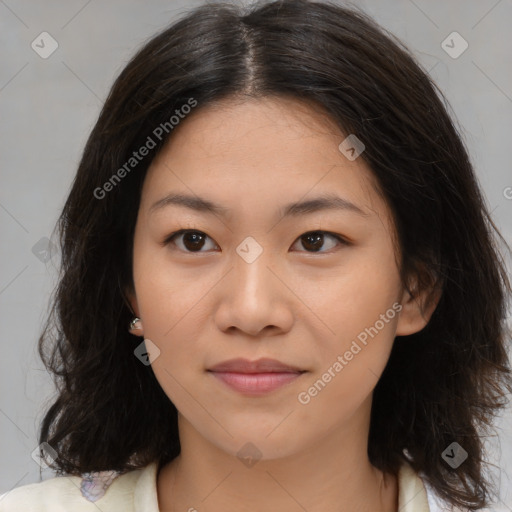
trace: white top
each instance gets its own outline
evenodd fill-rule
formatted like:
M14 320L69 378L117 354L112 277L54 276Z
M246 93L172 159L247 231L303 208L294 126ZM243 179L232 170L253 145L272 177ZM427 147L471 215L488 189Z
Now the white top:
M86 478L75 476L58 476L42 482L22 486L0 495L0 512L99 512L159 512L157 493L157 462L154 462L141 469L130 471L115 477L112 482L107 472L102 472L103 479L99 483L100 491ZM436 498L430 489L408 464L404 464L398 473L399 505L399 512L445 512L451 509Z

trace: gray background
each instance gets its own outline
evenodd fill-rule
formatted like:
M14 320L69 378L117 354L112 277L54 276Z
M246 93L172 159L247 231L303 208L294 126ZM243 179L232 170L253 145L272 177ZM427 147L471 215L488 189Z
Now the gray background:
M36 344L47 309L49 296L55 284L59 259L58 252L45 262L32 251L49 238L72 181L84 145L112 82L137 47L181 13L204 2L119 0L101 2L97 0L50 1L0 0L0 167L1 171L0 208L1 257L0 276L0 326L2 334L2 355L0 363L0 493L39 480L39 465L30 457L37 444L37 430L44 410L54 395L52 383L37 355ZM509 153L512 128L512 79L510 22L512 18L512 0L435 1L419 0L367 0L355 3L408 45L445 94L459 123L495 221L509 243L512 239L512 187L512 176ZM498 424L499 437L489 438L490 459L500 469L502 504L492 510L512 511L512 412L510 406ZM58 49L46 59L41 58L30 45L44 30L58 42ZM440 45L455 30L469 43L468 49L457 58L448 55ZM461 48L459 40L448 40L453 52ZM54 475L47 469L42 471L44 480Z

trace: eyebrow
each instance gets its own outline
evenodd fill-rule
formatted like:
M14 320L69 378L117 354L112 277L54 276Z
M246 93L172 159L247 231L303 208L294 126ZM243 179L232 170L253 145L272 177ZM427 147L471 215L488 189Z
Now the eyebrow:
M343 198L333 194L326 194L307 200L290 203L281 208L280 211L282 217L294 217L314 213L325 210L343 210L352 212L365 217L369 215L353 203ZM231 210L202 197L175 193L171 193L157 201L150 207L149 212L150 214L171 205L184 207L195 211L218 216L225 217Z

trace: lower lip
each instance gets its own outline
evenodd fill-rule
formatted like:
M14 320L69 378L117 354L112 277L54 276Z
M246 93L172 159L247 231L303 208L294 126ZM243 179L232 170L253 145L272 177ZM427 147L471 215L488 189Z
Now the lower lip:
M247 395L261 395L275 390L293 381L302 375L302 373L289 372L277 373L258 373L252 374L228 372L209 372L233 389Z

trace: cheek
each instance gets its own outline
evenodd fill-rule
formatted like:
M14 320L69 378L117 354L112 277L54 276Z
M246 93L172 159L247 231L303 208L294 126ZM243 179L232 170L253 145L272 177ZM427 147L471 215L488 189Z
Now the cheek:
M310 417L330 417L332 424L344 422L354 414L370 396L386 365L393 345L400 306L397 302L356 312L358 315L343 314L337 316L336 330L338 335L332 339L328 346L324 345L318 368L305 383L297 398L298 402L309 410Z
M204 307L199 299L192 293L185 296L180 288L163 287L157 291L149 288L143 296L145 298L142 312L144 320L144 336L152 341L159 348L159 355L152 363L152 369L162 389L178 410L186 416L195 416L204 412L197 408L197 404L193 397L198 381L198 376L204 373L204 352L199 345L199 341L202 337L202 327L207 320L207 315Z
M208 276L197 279L189 273L177 272L175 266L166 264L164 251L152 252L147 250L134 255L134 278L138 305L144 328L144 338L150 340L158 347L159 355L152 363L152 369L161 387L172 402L179 408L188 409L190 398L185 389L193 389L193 385L187 381L188 375L196 376L202 370L203 359L197 344L201 337L200 329L203 322L208 318L206 308L205 293L210 288Z
M397 313L392 307L401 295L401 286L399 273L392 253L387 250L376 250L355 251L337 268L327 270L320 279L316 277L308 280L297 281L298 294L307 298L305 302L312 305L312 309L324 327L321 337L318 330L316 337L321 346L339 350L346 346L362 332L378 323L377 327L383 338L393 339ZM381 314L385 316L384 320L381 319ZM392 308L388 315L385 313Z
M333 398L347 400L361 400L373 389L385 366L392 348L401 307L397 299L400 297L400 279L393 253L389 254L385 251L369 251L364 254L360 254L342 270L326 279L323 288L317 288L314 303L323 324L328 326L328 330L322 328L322 336L319 331L315 335L319 366L313 378L320 379L318 389L324 384L330 389L325 398L332 394Z
M145 335L154 338L164 344L176 341L179 331L191 316L201 315L204 308L204 298L219 278L218 272L210 272L203 267L197 266L184 269L175 264L171 263L169 255L164 248L154 248L146 241L146 245L140 244L140 249L134 251L134 279L138 305L143 322Z

